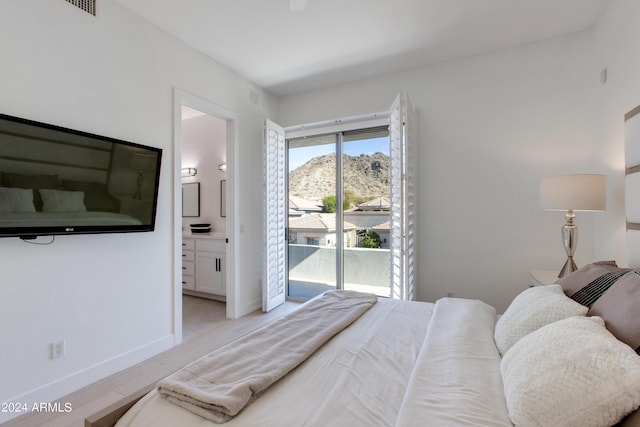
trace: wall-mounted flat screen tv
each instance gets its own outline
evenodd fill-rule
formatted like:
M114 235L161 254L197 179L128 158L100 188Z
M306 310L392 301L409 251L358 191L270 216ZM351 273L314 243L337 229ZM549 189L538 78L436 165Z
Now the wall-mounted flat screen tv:
M0 114L0 237L30 238L47 235L141 232L154 231L155 225L162 149L29 120Z

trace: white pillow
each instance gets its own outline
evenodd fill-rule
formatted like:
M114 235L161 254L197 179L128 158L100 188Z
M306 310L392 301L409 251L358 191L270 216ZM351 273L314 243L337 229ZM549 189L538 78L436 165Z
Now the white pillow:
M80 212L87 211L84 202L84 192L80 191L66 191L50 189L39 189L43 202L43 212Z
M631 347L619 341L605 329L603 320L598 317L578 317L565 319L543 327L521 339L504 356L500 364L509 415L515 426L596 427L613 425L640 406L640 358Z
M588 308L572 300L565 295L560 285L537 286L526 289L514 298L512 302L496 324L494 338L496 345L501 355L505 354L511 346L515 344L521 338L547 324L573 316L586 315Z
M0 187L0 212L4 213L27 212L36 212L33 201L33 190L29 189L5 187Z

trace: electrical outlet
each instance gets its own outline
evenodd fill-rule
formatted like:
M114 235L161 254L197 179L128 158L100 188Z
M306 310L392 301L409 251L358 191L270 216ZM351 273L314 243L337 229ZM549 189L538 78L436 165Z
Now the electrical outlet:
M56 341L51 344L51 358L53 359L61 357L65 355L65 340L58 340L60 341Z

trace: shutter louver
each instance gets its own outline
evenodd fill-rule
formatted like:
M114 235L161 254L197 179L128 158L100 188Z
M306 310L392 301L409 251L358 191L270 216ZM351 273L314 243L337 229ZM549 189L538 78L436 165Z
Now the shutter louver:
M263 311L267 312L284 302L286 298L285 288L286 272L286 242L285 233L287 216L285 210L286 205L285 194L285 146L284 129L274 123L267 120L265 127L264 150L264 175L265 179L264 188L264 257L263 298Z

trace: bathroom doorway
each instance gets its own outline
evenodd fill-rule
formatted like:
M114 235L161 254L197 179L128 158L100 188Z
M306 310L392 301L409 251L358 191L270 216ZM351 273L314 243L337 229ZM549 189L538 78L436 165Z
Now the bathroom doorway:
M236 278L234 249L233 160L237 120L235 114L207 101L176 89L174 107L174 266L174 333L176 344L182 342L183 335L187 334L186 328L193 324L193 314L198 319L197 313L182 312L195 306L206 305L207 301L195 305L183 302L183 294L218 302L213 304L220 312L220 301L225 302L225 318L235 318L236 308ZM191 208L183 218L183 184L188 185L192 197L196 188L196 209ZM219 315L212 318L220 319Z

